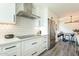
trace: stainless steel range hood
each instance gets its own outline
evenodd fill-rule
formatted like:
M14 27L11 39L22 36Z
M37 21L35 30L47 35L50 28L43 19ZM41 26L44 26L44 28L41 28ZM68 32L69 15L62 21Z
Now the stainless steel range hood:
M33 19L40 18L39 16L34 14L33 12L33 8L31 7L33 7L32 3L17 3L16 6L16 15L19 16L31 18Z

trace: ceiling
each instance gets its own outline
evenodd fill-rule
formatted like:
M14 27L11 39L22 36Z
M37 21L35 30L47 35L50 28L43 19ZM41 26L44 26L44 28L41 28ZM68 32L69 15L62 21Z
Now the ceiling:
M73 15L74 13L77 14L75 13L79 14L79 3L49 3L48 5L47 3L49 10L53 11L51 12L55 14L59 17L63 17L68 15L69 16Z

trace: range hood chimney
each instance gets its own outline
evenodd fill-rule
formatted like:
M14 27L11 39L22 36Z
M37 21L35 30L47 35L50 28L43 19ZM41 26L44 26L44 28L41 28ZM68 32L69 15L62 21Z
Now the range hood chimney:
M40 17L34 14L33 11L33 7L32 3L17 3L16 6L16 15L19 16L31 18L33 19L40 18Z

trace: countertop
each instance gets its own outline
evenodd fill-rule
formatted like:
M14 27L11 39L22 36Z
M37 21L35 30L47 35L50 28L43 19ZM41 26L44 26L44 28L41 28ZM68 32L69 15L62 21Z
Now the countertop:
M24 35L22 36L16 36L17 38L22 39L29 38L33 38L37 37L48 36L46 35Z
M29 37L31 36L27 37L29 36L24 37L26 36L21 36L25 38L21 39L17 37L10 39L0 38L0 46L3 45L11 43L20 42L25 40L29 40L29 39L41 37L45 36L47 35L35 35L33 36Z
M3 45L16 42L22 41L20 39L16 38L9 39L1 38L0 41L0 45Z

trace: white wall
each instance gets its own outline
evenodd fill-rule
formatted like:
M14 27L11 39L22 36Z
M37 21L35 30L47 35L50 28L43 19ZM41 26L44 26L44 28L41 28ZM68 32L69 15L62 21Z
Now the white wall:
M79 29L79 22L75 23L66 23L64 22L69 22L71 20L70 17L71 16L67 16L63 17L59 19L60 21L59 27L59 31L68 32L73 32L74 29ZM78 20L79 18L79 16L77 14L73 14L75 15L72 15L72 21Z
M59 24L59 30L60 32L69 33L73 33L73 32L71 28L72 26L64 24L60 23L62 24Z

